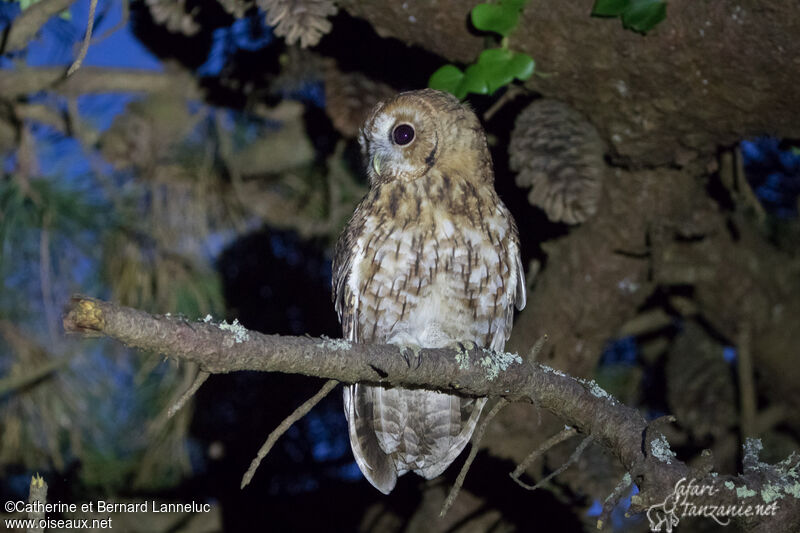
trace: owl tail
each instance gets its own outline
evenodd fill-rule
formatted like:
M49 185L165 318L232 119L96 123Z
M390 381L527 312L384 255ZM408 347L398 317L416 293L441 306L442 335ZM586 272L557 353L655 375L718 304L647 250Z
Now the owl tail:
M428 479L436 478L453 462L469 441L475 428L486 399L472 399L431 391L376 387L355 384L344 388L345 411L348 421L351 445L357 463L367 479L380 491L387 494L394 488L397 478L410 470Z
M372 388L358 384L343 387L344 399L344 408L348 424L351 447L356 461L361 471L370 483L384 494L389 494L395 486L398 475L393 460L382 449L373 428L373 403L362 393L363 389Z

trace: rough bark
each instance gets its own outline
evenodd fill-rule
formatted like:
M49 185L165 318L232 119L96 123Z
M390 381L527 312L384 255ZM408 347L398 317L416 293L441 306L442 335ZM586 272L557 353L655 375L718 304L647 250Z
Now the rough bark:
M683 163L714 152L719 145L732 144L743 138L769 133L784 138L800 137L797 102L800 94L800 4L770 0L732 2L669 1L666 20L645 36L622 29L619 20L590 17L593 2L557 2L533 0L526 3L520 22L509 40L511 48L530 54L545 77L533 76L525 85L534 91L567 102L591 120L619 159L641 166ZM481 37L469 31L467 15L473 4L455 0L439 1L374 2L361 0L343 0L342 6L353 15L367 19L384 36L392 36L432 51L451 61L473 62L483 46Z

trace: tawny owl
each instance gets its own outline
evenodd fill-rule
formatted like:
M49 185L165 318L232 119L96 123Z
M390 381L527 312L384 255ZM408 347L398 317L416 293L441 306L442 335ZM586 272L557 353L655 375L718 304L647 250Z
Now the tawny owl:
M483 130L475 114L450 94L428 89L403 93L376 105L366 120L359 138L367 163L370 190L355 211L336 246L333 270L334 302L347 339L361 343L387 343L410 347L440 348L468 342L502 351L512 326L514 304L521 310L526 302L517 231L513 218L494 190L492 165ZM357 384L344 388L344 403L353 454L362 472L375 487L387 494L394 488L398 477L411 470L428 479L438 476L457 457L471 437L486 398L475 399L421 389L414 390Z

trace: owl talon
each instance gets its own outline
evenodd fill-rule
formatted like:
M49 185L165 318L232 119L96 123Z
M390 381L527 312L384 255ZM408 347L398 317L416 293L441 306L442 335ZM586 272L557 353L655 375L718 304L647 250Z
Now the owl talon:
M422 360L421 351L420 347L416 346L401 346L401 355L409 368L412 368L412 358L414 362L413 368L416 370L421 364Z
M408 352L408 348L404 347L401 347L401 352L400 350L401 355L409 368L411 367L411 362L410 355Z

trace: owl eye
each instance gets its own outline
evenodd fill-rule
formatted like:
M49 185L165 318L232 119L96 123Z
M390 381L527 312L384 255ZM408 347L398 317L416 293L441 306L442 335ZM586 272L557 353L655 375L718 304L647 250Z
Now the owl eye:
M414 129L411 125L407 124L400 124L394 128L392 135L393 140L395 144L400 145L406 145L410 143L414 138L415 133Z

